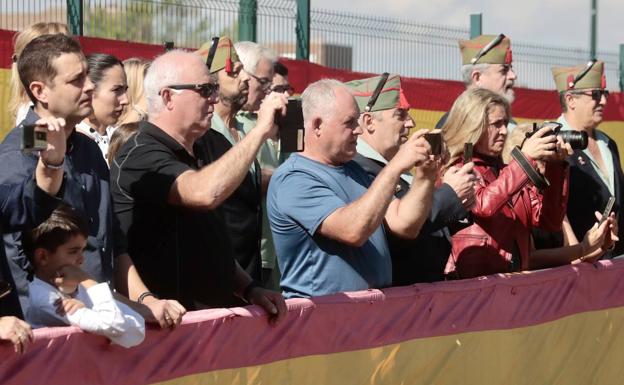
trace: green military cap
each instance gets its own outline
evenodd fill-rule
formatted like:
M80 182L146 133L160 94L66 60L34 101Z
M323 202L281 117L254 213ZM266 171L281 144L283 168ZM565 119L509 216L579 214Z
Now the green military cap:
M462 56L462 64L505 64L510 65L512 62L512 55L510 39L503 34L497 35L482 35L470 40L460 40L459 45Z
M593 89L597 88L602 89L606 88L606 78L604 74L604 62L592 60L586 64L579 65L572 67L553 67L552 71L557 90L560 92L576 89Z
M233 64L240 61L234 47L233 43L229 37L220 37L217 44L216 50L214 52L214 56L210 68L210 73L214 73L224 69L228 72L233 71ZM201 56L205 61L210 53L213 42L206 42L195 52Z
M409 109L410 107L401 87L401 80L399 75L389 75L378 95L377 100L372 100L373 104L367 112L377 111L395 108ZM383 75L370 78L350 81L346 84L352 91L361 112L365 112L373 94L383 78L385 74Z

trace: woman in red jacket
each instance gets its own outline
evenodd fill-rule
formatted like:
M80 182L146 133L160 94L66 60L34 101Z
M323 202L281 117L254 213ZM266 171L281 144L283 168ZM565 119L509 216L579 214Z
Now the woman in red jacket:
M527 270L529 265L531 228L538 227L550 231L560 230L566 209L568 188L568 166L564 159L572 149L559 138L551 134L550 128L543 128L524 141L521 149L510 163L505 166L501 156L504 146L510 114L509 104L503 97L488 90L475 88L465 91L456 101L442 130L450 153L450 159L447 166L461 166L464 143L474 143L474 171L478 179L475 185L476 201L472 211L474 223L453 235L452 251L447 264L446 273L451 278L466 278L490 274ZM532 181L543 177L537 170L542 170L549 183L541 192ZM533 180L528 177L534 171ZM520 165L519 158L525 165Z

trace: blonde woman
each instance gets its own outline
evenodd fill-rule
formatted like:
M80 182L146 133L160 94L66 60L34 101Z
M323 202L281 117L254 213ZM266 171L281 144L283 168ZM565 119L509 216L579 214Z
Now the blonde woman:
M26 93L20 80L17 68L17 61L21 53L26 45L35 38L45 34L54 34L61 33L69 36L68 28L66 24L54 22L41 22L30 25L15 35L13 43L14 51L12 56L11 77L10 83L11 93L9 105L9 112L16 117L15 123L16 127L25 117L32 103Z
M510 114L510 108L507 100L492 91L476 88L465 91L456 101L442 130L451 157L446 167L461 166L464 143L470 142L474 144L474 171L477 177L475 188L476 202L471 211L475 223L455 233L452 242L452 251L445 270L449 277L464 278L497 273L504 273L528 269L531 243L531 229L537 226L549 231L560 231L567 204L567 189L568 165L563 160L571 149L558 138L548 134L548 128L541 129L525 141L521 152L529 167L536 169L538 160L545 162L544 172L551 185L541 192L531 183L526 170L515 158L505 166L502 157Z
M583 239L579 242L566 215L563 220L561 232L552 233L536 229L532 230L531 255L529 264L530 270L552 267L572 263L593 262L601 257L608 249L612 248L617 240L618 227L614 212L605 222L599 223L601 213L596 213L598 220L590 230L585 233ZM512 161L511 152L515 146L520 146L528 133L533 130L532 124L523 124L516 127L506 141L502 156L506 164ZM543 163L537 169L543 168Z
M143 81L148 68L149 68L150 62L141 58L130 58L123 61L123 65L127 80L127 84L128 88L127 92L128 104L118 122L119 125L138 122L147 119L147 102L143 92Z

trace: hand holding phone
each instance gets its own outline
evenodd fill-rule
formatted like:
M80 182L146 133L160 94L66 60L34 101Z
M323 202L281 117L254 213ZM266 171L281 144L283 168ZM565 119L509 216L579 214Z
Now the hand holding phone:
M602 214L602 216L600 220L599 219L599 224L601 224L608 219L615 202L615 197L611 196L609 199L607 204Z

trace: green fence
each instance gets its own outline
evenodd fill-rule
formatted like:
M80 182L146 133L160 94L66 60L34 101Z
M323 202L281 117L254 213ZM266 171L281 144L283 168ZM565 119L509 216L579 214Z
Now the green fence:
M457 45L457 39L469 38L469 29L436 25L392 18L387 18L318 9L312 9L310 13L310 60L328 66L363 72L379 73L387 71L413 77L453 80L460 80L460 58ZM83 0L83 33L88 36L160 44L166 41L174 41L176 46L195 48L216 35L228 35L238 40L240 0ZM514 54L514 66L519 76L517 85L537 89L553 89L550 68L556 65L573 65L584 62L589 58L589 50L548 46L516 41L511 35ZM297 5L295 0L257 0L256 36L259 43L271 47L282 56L294 58L296 54L296 27ZM0 4L0 28L18 30L35 21L56 21L67 22L67 0L2 0ZM619 57L616 46L612 51L599 51L598 57L606 62L607 86L611 89L619 89ZM497 33L502 31L484 31L490 33ZM466 14L466 26L470 18Z

